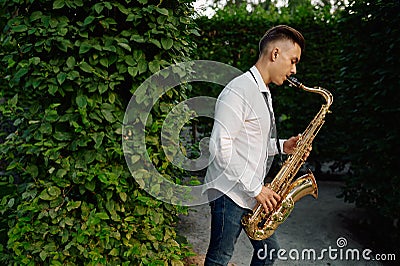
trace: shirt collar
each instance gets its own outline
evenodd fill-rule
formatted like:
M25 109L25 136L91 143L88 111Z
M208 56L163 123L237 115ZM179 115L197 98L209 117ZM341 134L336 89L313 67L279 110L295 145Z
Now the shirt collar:
M264 82L260 73L256 67L255 65L250 68L250 69L254 75L257 81L258 87L261 92L268 92L269 94L269 89Z

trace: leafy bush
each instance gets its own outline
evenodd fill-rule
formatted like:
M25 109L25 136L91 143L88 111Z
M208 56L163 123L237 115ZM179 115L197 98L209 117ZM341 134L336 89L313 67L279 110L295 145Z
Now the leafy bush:
M400 45L400 31L398 26L400 22L400 6L398 1L377 1L373 3L368 1L353 1L347 9L339 24L343 51L340 58L341 65L339 86L341 93L338 97L343 109L337 114L342 117L340 126L347 134L343 135L342 144L348 157L352 164L353 174L346 177L346 186L343 193L344 199L374 212L371 218L376 217L380 227L385 228L389 232L383 233L379 230L373 236L384 244L390 245L398 242L400 238L400 230L398 224L400 217L400 176L398 170L399 161L398 152L400 130L398 126L400 122L399 93L400 82L398 76L398 53Z
M121 133L123 114L131 94L149 76L165 66L185 60L192 53L194 45L191 39L196 30L190 16L193 12L188 1L91 1L72 0L40 1L4 1L0 2L1 20L6 22L0 37L2 44L0 53L1 75L8 95L16 95L8 98L1 106L2 116L18 128L6 137L0 148L1 160L5 162L0 182L0 221L2 225L1 238L8 232L8 238L0 241L0 260L2 264L39 265L178 265L187 252L184 244L178 242L174 226L178 213L186 212L184 208L168 205L154 199L141 190L130 174L126 166L121 144ZM162 174L171 174L171 168L164 160L159 144L153 144L150 156ZM158 136L163 112L155 111L151 122L149 135ZM161 99L160 103L171 103L184 97L185 91L175 91Z

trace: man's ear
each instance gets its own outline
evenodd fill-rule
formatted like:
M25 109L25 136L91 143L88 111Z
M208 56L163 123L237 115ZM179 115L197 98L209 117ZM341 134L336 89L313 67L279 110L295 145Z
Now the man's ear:
M271 54L271 60L274 61L278 58L279 54L279 49L278 47L274 47L276 48L272 49Z

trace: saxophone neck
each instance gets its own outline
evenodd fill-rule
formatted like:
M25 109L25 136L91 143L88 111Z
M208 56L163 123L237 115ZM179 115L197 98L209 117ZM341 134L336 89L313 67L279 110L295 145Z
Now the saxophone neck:
M333 101L333 97L331 93L327 90L323 88L319 87L317 87L311 88L306 86L295 78L296 77L288 76L287 79L288 83L289 81L289 86L293 86L304 90L309 92L321 94L325 99L327 108L328 107L329 108Z
M308 88L304 86L303 86L304 87L303 89L307 91L318 93L324 97L326 101L326 106L329 108L331 105L333 101L333 95L327 90L323 88L319 87L312 88Z

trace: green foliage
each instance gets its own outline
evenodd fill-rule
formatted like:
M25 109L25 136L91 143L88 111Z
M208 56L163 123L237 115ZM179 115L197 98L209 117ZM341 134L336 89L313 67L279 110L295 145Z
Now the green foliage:
M343 135L342 144L345 149L354 171L352 175L346 177L346 186L343 193L345 200L374 211L374 214L388 218L391 222L399 219L400 209L400 176L398 171L399 159L398 153L400 129L399 89L400 85L398 73L400 38L400 31L398 26L400 22L400 7L398 1L374 1L374 3L365 1L353 1L340 22L342 45L341 63L339 88L342 93L337 97L343 107L337 114L342 117L340 128L350 128L355 131L346 130L347 135ZM389 236L384 235L384 242L388 243L396 237L400 240L400 233L399 228L393 228L393 222L386 228L392 228Z
M192 12L189 1L97 1L65 0L42 1L0 1L1 33L0 67L1 89L7 100L1 105L2 119L9 121L15 127L9 135L4 135L0 148L0 158L4 163L0 180L0 237L0 260L2 264L27 265L179 265L188 252L184 244L178 243L174 226L178 214L186 211L182 208L162 203L150 197L138 187L127 169L121 145L122 121L126 105L132 92L149 76L165 66L185 60L193 51L192 35L197 33L190 16ZM155 112L149 126L152 130L149 135L159 135L163 113ZM159 100L166 105L184 97L185 91L176 91ZM161 162L164 158L159 144L152 144L151 160ZM171 166L160 163L159 168L162 174L171 174Z

